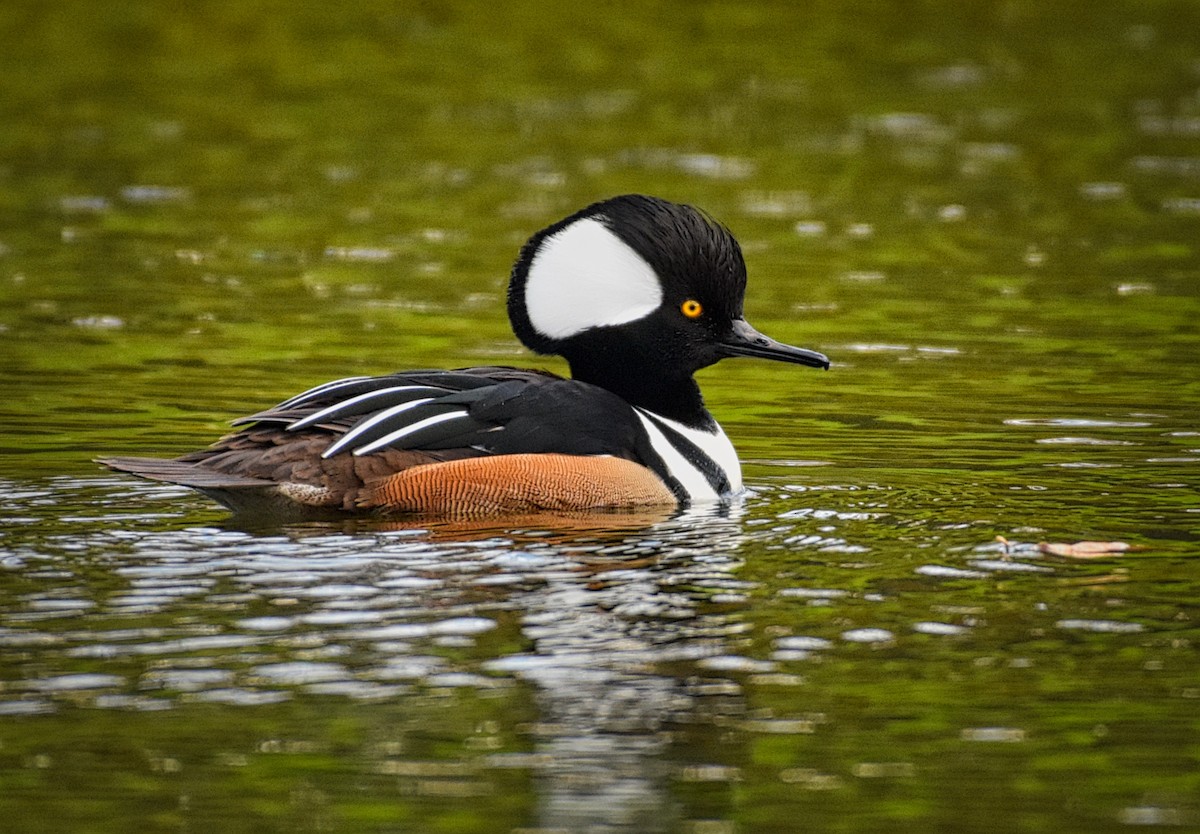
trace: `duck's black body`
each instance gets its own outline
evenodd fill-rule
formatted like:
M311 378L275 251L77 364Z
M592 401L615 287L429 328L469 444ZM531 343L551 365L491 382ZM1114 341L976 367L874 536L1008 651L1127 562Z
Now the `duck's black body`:
M746 272L738 245L729 232L692 208L646 197L626 196L596 204L534 235L522 250L509 287L508 306L515 333L533 350L565 356L573 371L571 380L538 371L499 367L417 371L342 380L316 387L268 410L234 422L239 429L207 449L175 459L114 458L101 461L114 469L196 488L238 511L379 510L422 513L469 514L670 505L723 498L741 489L740 468L731 444L704 405L692 373L727 356L746 355L827 367L822 355L776 343L755 331L741 317Z

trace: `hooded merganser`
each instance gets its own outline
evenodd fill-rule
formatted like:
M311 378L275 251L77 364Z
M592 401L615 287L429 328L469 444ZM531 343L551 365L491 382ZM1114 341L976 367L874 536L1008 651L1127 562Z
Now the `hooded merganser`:
M828 369L829 359L819 353L778 343L755 330L742 318L746 271L740 247L728 230L693 207L637 194L600 201L533 235L520 251L508 286L507 309L515 334L533 352L563 356L570 365L571 379L540 371L501 367L408 371L380 377L352 377L317 386L262 412L234 421L237 430L208 448L173 459L117 457L98 461L114 470L194 488L237 512L301 514L361 510L459 515L631 508L723 499L743 489L739 461L727 436L706 408L693 373L728 356L751 356Z

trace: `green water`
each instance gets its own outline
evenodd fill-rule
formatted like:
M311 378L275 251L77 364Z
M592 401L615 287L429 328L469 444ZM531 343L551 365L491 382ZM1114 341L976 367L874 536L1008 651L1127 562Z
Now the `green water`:
M0 831L440 832L1115 831L1145 825L1200 830L1200 154L1200 6L1193 2L1004 3L511 4L31 2L0 6ZM363 522L267 530L238 528L200 495L105 473L89 462L99 454L177 454L205 445L237 417L339 375L489 363L540 364L510 337L502 306L506 271L525 236L594 199L633 190L698 204L734 228L751 268L747 318L774 337L829 353L831 372L732 360L702 373L707 401L739 448L751 493L739 506L610 529L426 528ZM1092 561L1043 555L1037 542L1124 541L1139 549Z

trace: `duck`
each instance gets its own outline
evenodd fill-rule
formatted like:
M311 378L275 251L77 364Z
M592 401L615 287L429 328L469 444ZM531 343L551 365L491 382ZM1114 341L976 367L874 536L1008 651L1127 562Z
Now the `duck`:
M729 500L743 492L741 465L731 441L706 406L694 373L725 358L750 357L828 370L831 361L821 352L780 343L748 324L742 311L748 275L741 247L728 228L694 206L631 193L596 202L533 234L520 250L507 286L507 311L515 336L534 353L565 358L571 376L506 366L419 370L340 379L313 387L267 409L232 421L233 431L206 448L174 458L110 457L96 461L110 470L195 489L235 513L294 517L355 513L462 516L680 508Z

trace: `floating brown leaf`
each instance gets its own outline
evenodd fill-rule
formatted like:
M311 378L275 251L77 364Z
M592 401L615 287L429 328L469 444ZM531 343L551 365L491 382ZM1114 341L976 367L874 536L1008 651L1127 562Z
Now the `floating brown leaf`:
M1039 543L1038 548L1042 553L1058 556L1083 559L1100 558L1114 554L1127 552L1132 550L1141 549L1123 542L1081 541L1073 544L1065 543Z

